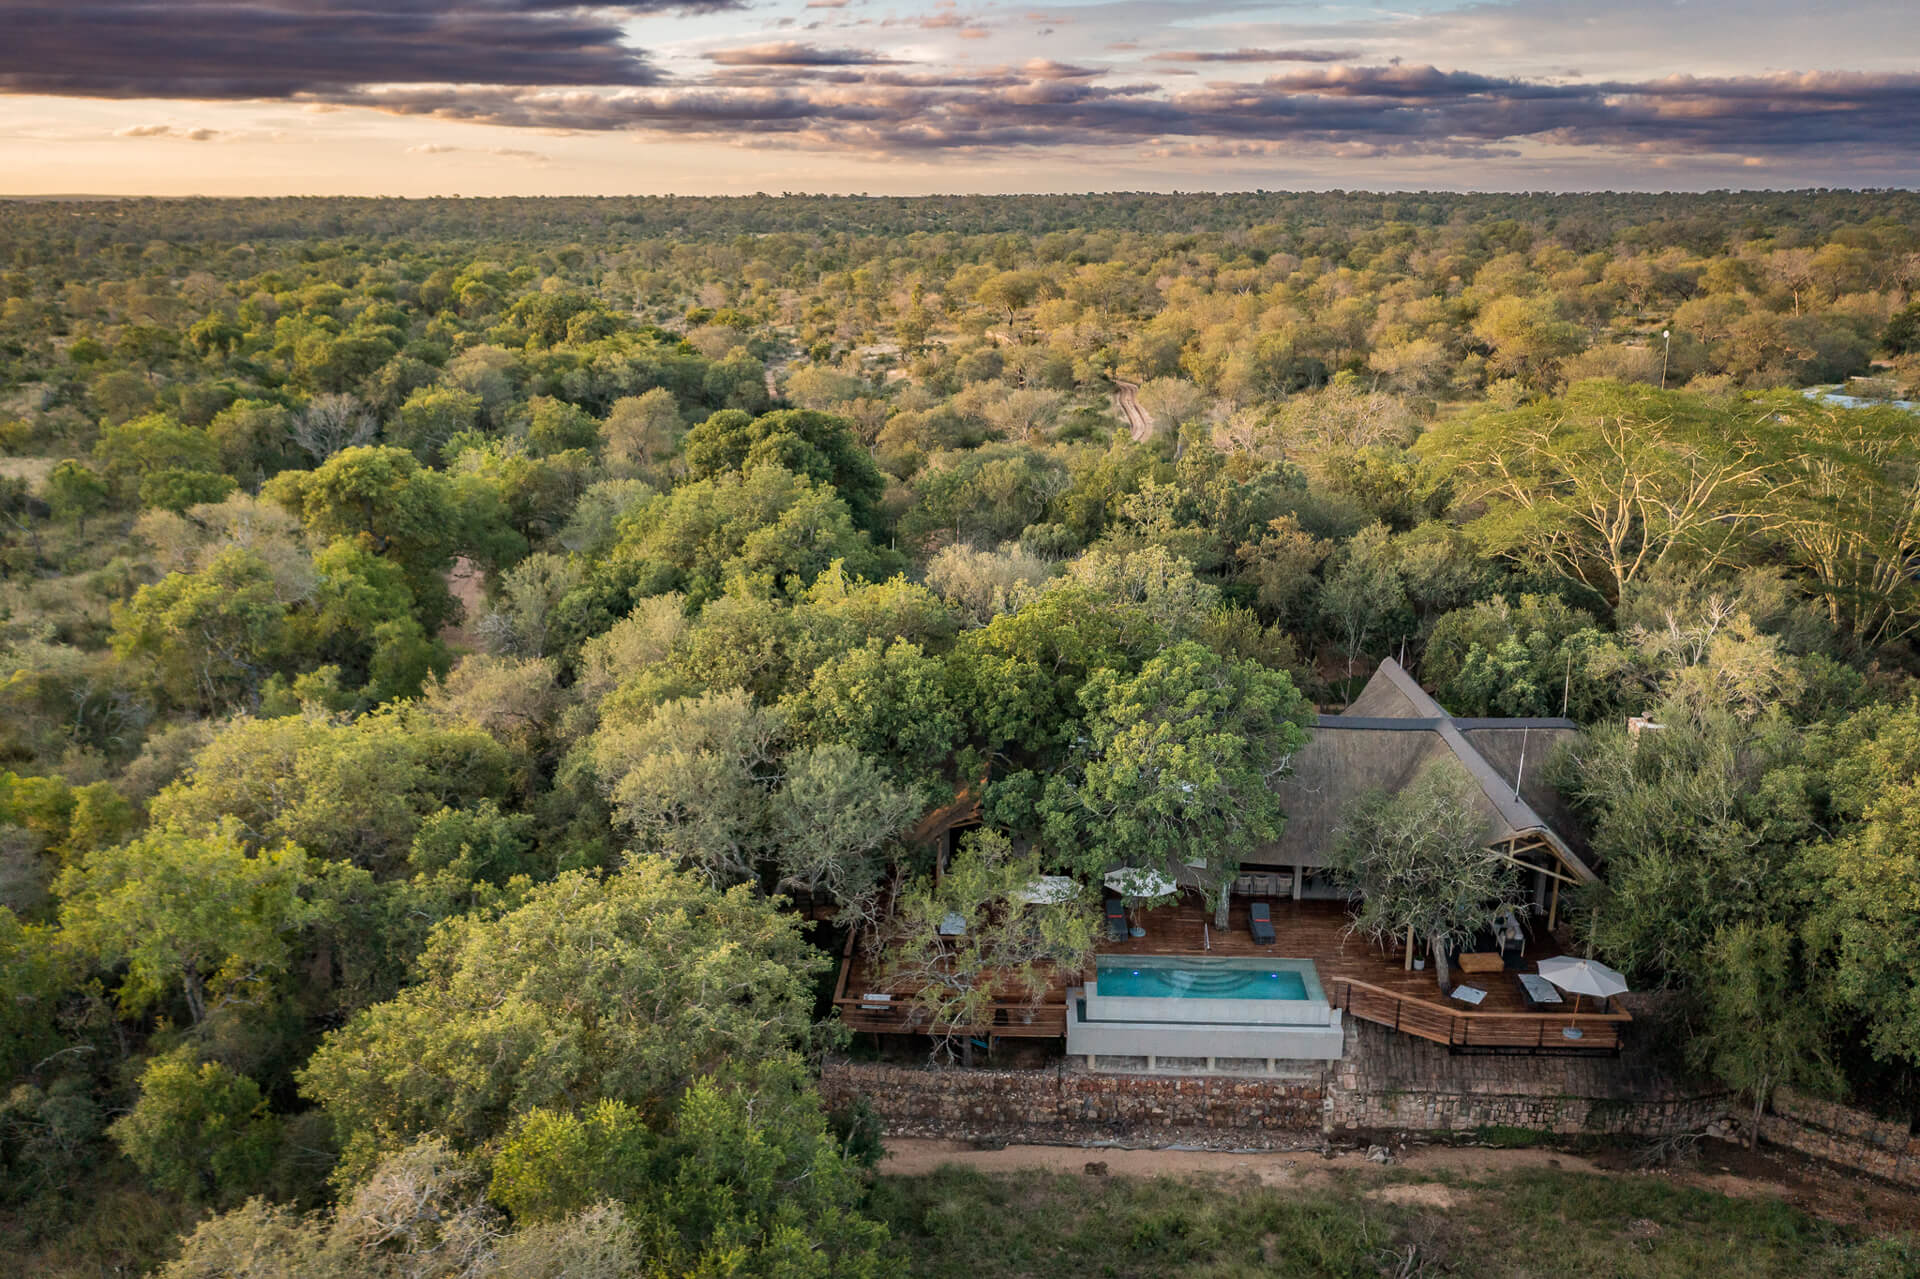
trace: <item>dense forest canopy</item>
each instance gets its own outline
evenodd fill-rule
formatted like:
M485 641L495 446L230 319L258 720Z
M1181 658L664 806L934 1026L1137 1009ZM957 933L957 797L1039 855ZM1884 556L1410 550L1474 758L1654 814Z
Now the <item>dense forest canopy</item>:
M1646 1026L1683 1064L1753 1093L1782 1081L1897 1110L1920 1081L1920 687L1920 444L1920 196L1892 191L1647 196L1272 194L1060 197L12 202L0 222L0 1000L0 1190L24 1258L56 1258L103 1203L144 1204L135 1259L211 1276L245 1253L292 1272L545 1275L570 1257L625 1258L631 1274L895 1274L903 1259L863 1211L871 1137L856 1115L823 1114L807 1068L837 1037L818 1017L818 981L846 933L905 929L890 963L944 975L925 998L962 1025L986 978L1085 954L1096 904L1033 912L1008 905L1037 876L1206 862L1216 888L1287 820L1271 789L1312 723L1393 654L1456 715L1569 715L1586 731L1546 767L1581 814L1604 884L1571 903L1573 935L1664 1000ZM937 882L915 824L960 797L980 800L985 827ZM964 963L912 944L953 913L972 921ZM381 1235L395 1202L434 1208Z

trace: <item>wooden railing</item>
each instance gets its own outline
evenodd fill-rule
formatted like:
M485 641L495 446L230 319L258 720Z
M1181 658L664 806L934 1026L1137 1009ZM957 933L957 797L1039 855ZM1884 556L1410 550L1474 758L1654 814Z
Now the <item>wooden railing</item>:
M946 1033L947 1027L935 1027L926 1010L915 1003L912 992L849 990L855 937L850 936L843 951L833 1002L844 1024L852 1030L880 1033ZM1034 1002L1031 998L996 1000L988 1006L986 1020L979 1026L960 1028L982 1037L1058 1038L1066 1035L1066 1009L1063 1003Z
M1333 1004L1352 1016L1461 1050L1558 1052L1618 1051L1630 1015L1624 1012L1576 1013L1540 1012L1484 1012L1456 1009L1357 980L1333 978Z

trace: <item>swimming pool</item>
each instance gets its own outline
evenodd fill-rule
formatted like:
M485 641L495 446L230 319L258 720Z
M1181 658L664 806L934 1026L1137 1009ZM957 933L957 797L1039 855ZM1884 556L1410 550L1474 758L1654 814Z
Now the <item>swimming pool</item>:
M1097 977L1099 993L1108 997L1263 1000L1304 1000L1310 998L1305 975L1289 960L1230 960L1142 958L1099 962Z

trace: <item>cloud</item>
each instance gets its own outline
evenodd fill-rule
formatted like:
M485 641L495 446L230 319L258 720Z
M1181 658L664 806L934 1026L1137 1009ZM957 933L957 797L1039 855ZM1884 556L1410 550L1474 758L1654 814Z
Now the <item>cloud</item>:
M220 130L206 127L181 128L163 124L130 126L116 131L115 136L126 138L162 138L181 139L198 142L209 141L220 135Z
M871 51L847 48L824 48L800 42L788 41L762 44L712 52L706 55L707 60L723 66L736 67L833 67L892 64L900 61Z
M1739 78L1678 77L1642 82L1550 83L1417 66L1304 68L1255 83L1221 83L1172 94L1155 84L1106 85L1093 78L1019 69L968 79L841 68L830 81L751 87L695 86L616 91L422 88L358 92L350 102L402 114L527 127L639 131L686 138L791 143L885 154L1154 143L1279 144L1329 155L1476 157L1510 154L1513 144L1529 141L1648 154L1754 154L1839 149L1878 157L1910 155L1915 115L1920 111L1920 74L1801 73Z
M1350 61L1362 55L1353 50L1333 50L1241 48L1221 51L1170 51L1153 54L1151 60L1180 63L1266 63L1283 62L1330 63Z
M619 18L670 10L732 8L739 0L624 0L588 7L571 0L186 0L165 4L147 0L3 0L6 39L0 42L0 91L115 97L191 97L213 99L276 97L370 84L444 82L514 85L637 85L659 82L643 51L625 44Z

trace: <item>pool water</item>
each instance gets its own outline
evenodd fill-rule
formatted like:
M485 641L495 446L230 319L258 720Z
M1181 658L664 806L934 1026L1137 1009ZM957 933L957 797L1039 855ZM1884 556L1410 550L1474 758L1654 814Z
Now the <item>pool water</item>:
M1303 974L1283 961L1217 961L1211 965L1192 961L1175 963L1136 961L1104 961L1097 968L1097 990L1102 997L1185 998L1260 1000L1305 1000L1310 998Z

